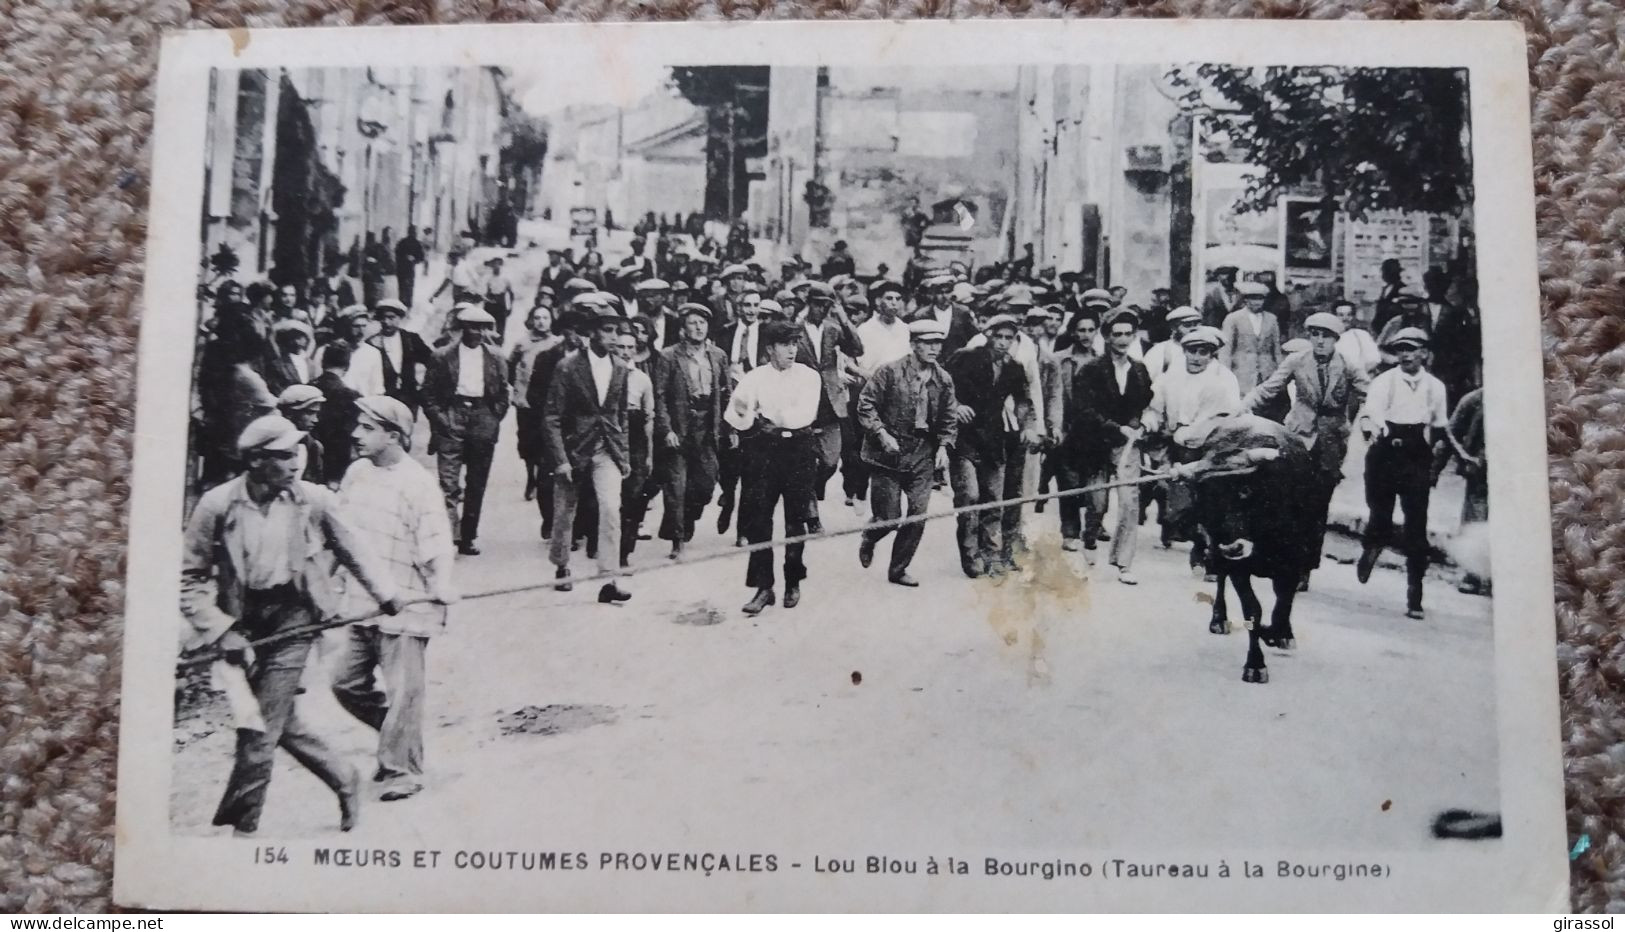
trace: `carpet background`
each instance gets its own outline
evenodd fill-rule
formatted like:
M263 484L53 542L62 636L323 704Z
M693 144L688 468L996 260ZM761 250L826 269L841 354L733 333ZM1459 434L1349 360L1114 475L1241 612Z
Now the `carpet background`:
M1148 16L1517 20L1527 29L1534 126L1560 663L1570 839L1588 834L1591 847L1571 863L1575 908L1625 910L1625 504L1625 259L1620 252L1625 225L1625 13L1611 0L1265 0L1190 0L1045 2L973 0L350 0L193 0L0 0L0 700L0 912L88 912L108 909L112 870L119 671L136 351L157 47L162 31L185 28L623 19Z

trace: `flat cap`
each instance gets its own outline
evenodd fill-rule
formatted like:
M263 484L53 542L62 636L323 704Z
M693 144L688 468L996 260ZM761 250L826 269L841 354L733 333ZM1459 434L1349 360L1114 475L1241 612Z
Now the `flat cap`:
M889 293L903 294L904 290L901 284L891 280L883 279L873 283L869 289L869 295L872 300L876 300L884 294Z
M807 283L806 294L807 299L835 300L837 296L835 289L828 284L814 280Z
M849 310L853 308L860 308L867 309L871 308L871 302L865 295L860 292L851 295L844 299L844 305Z
M703 304L692 302L681 304L678 310L679 315L685 318L692 315L700 316L704 318L708 321L713 317L713 312L709 307Z
M588 316L593 320L595 326L601 326L607 322L625 322L628 318L609 302L592 307Z
M572 300L573 305L590 308L609 306L609 293L593 290L575 296Z
M1385 341L1384 347L1398 347L1402 346L1425 347L1429 344L1429 339L1427 334L1419 328L1413 327L1406 327L1399 330Z
M455 310L454 320L459 324L468 325L483 325L494 326L496 322L494 317L479 306L471 304L464 304L458 306Z
M298 446L305 434L286 418L277 414L269 414L251 421L237 439L237 448L240 453L263 451L288 451Z
M1223 264L1213 268L1214 275L1234 274L1240 271L1238 267L1232 264Z
M1341 335L1346 329L1342 321L1334 314L1323 312L1318 312L1309 316L1305 322L1306 329L1319 329L1328 331L1335 335Z
M1012 329L1019 329L1019 323L1014 316L1007 314L997 314L987 320L984 326L984 330L991 332L993 330L1002 327L1008 327Z
M1028 308L1024 316L1024 322L1046 321L1049 319L1050 313L1048 309L1044 307L1036 305Z
M1171 309L1165 316L1165 321L1170 325L1188 321L1200 321L1202 317L1201 313L1191 306L1181 306Z
M392 313L403 317L408 314L408 310L404 304L395 299L385 298L376 302L375 309L375 314L381 315L385 313Z
M914 321L909 324L909 330L912 339L927 341L943 341L946 337L946 329L938 321L931 317L926 317Z
M358 399L355 403L360 412L387 429L393 430L402 437L409 439L412 435L415 418L411 411L403 402L385 395L375 395Z
M927 272L922 278L921 286L929 288L953 285L955 277L951 271L946 269L938 269Z
M354 304L341 309L337 314L338 319L343 320L353 320L367 318L369 315L368 309L362 304Z
M311 385L303 384L295 384L288 387L277 397L277 406L283 410L306 409L320 405L325 399L324 394L318 389Z
M1119 307L1105 315L1102 322L1103 328L1109 331L1111 327L1119 323L1125 322L1129 323L1137 328L1139 324L1139 316L1132 309L1125 307Z
M1180 340L1181 346L1206 345L1216 350L1224 345L1224 340L1220 330L1206 325L1195 328Z
M766 322L761 329L761 339L768 345L779 345L798 342L803 337L803 331L797 325L784 321L775 319Z
M1032 306L1035 302L1033 295L1030 289L1022 285L1010 285L1001 296L1001 304L1007 308L1024 308Z
M1110 306L1116 303L1112 295L1108 290L1099 288L1092 288L1084 291L1081 296L1081 301L1084 306Z
M588 292L597 290L597 286L589 280L581 277L575 277L566 281L563 287L568 291L577 291Z
M975 291L973 286L967 282L958 282L953 286L952 293L952 298L955 302L962 303L967 303L971 301L975 295Z
M309 324L302 320L295 318L289 318L276 321L272 327L273 334L278 335L291 332L301 333L314 343L314 333Z
M1237 292L1244 297L1262 297L1269 295L1269 288L1264 284L1254 281L1244 281L1237 284Z
M665 281L655 278L651 278L639 282L634 286L634 290L639 293L670 290L670 285Z
M1290 355L1302 352L1306 352L1312 350L1312 345L1307 339L1301 338L1296 338L1287 341L1281 345L1282 354Z
M781 319L787 317L784 307L777 301L770 299L766 299L759 302L759 313L768 317Z
M737 277L750 275L751 271L748 266L738 263L728 265L721 271L720 276L724 281Z

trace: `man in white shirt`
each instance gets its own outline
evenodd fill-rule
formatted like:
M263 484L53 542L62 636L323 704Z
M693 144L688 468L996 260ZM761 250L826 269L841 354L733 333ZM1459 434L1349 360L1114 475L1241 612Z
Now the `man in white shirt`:
M806 534L813 509L813 490L816 467L816 438L812 427L818 412L823 383L816 371L795 361L802 335L797 325L776 321L763 326L769 364L755 368L739 380L723 417L741 437L742 495L740 519L745 538L751 545L772 539L774 507L783 500L786 536ZM754 616L775 602L775 579L771 549L751 552L745 584L757 591L742 610ZM794 608L800 601L800 581L806 577L802 544L786 545L784 558L785 608Z
M1445 385L1422 367L1429 338L1418 328L1404 328L1395 333L1382 348L1397 355L1400 364L1372 379L1357 425L1369 442L1365 466L1365 489L1370 515L1357 572L1360 583L1366 582L1393 532L1393 508L1396 497L1405 518L1401 546L1407 557L1407 618L1423 619L1422 586L1429 560L1427 518L1430 490L1437 479L1436 458L1441 464L1448 452L1446 436L1448 421Z
M364 397L386 393L383 356L379 349L366 341L369 313L363 305L353 305L342 310L336 323L340 339L351 348L351 360L343 378L344 384ZM319 357L318 362L325 369Z
M457 600L451 582L454 543L439 489L427 471L407 454L415 418L403 402L382 395L357 401L360 412L353 438L358 458L346 472L338 503L358 536L378 558L405 604L399 613L348 627L344 645L332 668L331 688L340 705L379 734L375 781L383 784L383 801L403 800L422 790L426 678L425 659L428 640L445 629L446 605ZM341 617L366 617L379 612L373 597L346 572L338 576ZM383 690L377 688L376 674L382 674Z
M1196 448L1190 433L1194 426L1215 416L1231 416L1240 412L1242 398L1235 376L1214 358L1224 341L1217 329L1200 325L1200 315L1195 313L1192 325L1184 327L1179 367L1161 374L1152 372L1153 392L1145 422L1148 432L1160 434L1168 440L1167 459L1175 465L1200 460L1202 451ZM1159 521L1162 543L1166 549L1175 540L1191 540L1190 565L1194 568L1205 563L1205 546L1195 524L1193 484L1187 480L1170 480L1162 493Z
M1336 351L1352 368L1371 376L1382 362L1382 355L1372 334L1358 324L1356 306L1352 301L1342 300L1335 303L1333 312L1343 326L1343 331L1336 344Z
M1154 386L1165 374L1186 369L1182 339L1201 325L1201 313L1191 306L1181 306L1168 311L1165 317L1166 324L1170 329L1170 338L1154 345L1145 354L1143 359Z
M463 305L454 313L454 321L460 330L460 341L436 352L428 368L423 390L424 412L431 425L431 452L436 454L439 479L448 515L456 534L459 553L470 557L481 553L475 545L485 491L501 424L511 401L505 365L497 351L487 344L486 335L494 325L494 319L478 305Z
M866 377L871 376L883 365L902 358L911 352L911 335L908 325L900 318L904 309L903 287L896 282L882 281L871 287L870 298L874 306L874 315L856 330L864 351L857 357L857 365Z

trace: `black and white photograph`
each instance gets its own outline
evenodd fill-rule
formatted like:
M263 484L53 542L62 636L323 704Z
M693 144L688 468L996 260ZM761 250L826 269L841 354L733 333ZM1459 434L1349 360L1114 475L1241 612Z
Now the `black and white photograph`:
M1487 191L1527 192L1528 180L1485 176L1489 126L1473 32L1450 54L1269 62L1184 38L1165 55L1022 53L1022 30L989 32L991 55L949 62L920 41L875 58L833 51L859 30L703 32L642 25L594 36L572 55L481 54L424 56L395 29L347 57L281 35L185 57L189 103L158 152L179 159L164 246L152 253L168 338L144 333L140 431L168 438L138 469L156 501L151 603L130 622L152 661L125 689L155 733L126 725L124 772L152 776L144 851L189 845L250 878L260 858L298 867L290 908L1010 908L1269 908L1325 902L1352 909L1548 903L1562 886L1531 888L1527 832L1561 832L1558 762L1543 743L1508 746L1509 664L1551 676L1549 555L1537 534L1526 562L1515 528L1545 522L1544 487L1504 493L1523 460L1502 459L1541 402L1531 256L1485 212ZM230 908L264 901L170 879L125 888L135 902ZM1529 776L1505 776L1521 754L1556 802L1530 815ZM1509 621L1504 590L1522 579L1537 610ZM344 866L385 881L358 892ZM537 50L572 43L535 26ZM1516 258L1487 273L1485 249Z

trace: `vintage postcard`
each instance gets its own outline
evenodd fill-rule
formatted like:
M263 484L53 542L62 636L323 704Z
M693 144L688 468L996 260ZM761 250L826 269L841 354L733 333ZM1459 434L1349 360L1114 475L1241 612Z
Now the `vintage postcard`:
M1516 25L1115 21L523 25L199 32L169 37L161 61L138 405L118 813L116 901L165 909L328 911L1561 910L1566 887L1525 49Z

